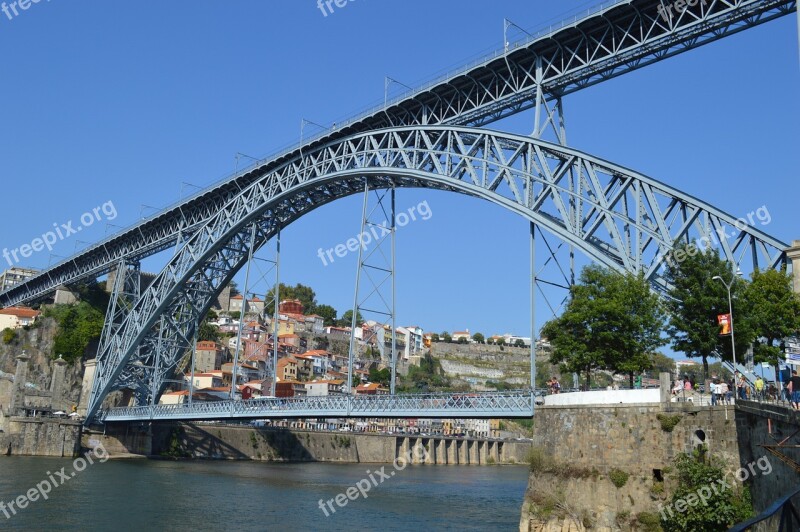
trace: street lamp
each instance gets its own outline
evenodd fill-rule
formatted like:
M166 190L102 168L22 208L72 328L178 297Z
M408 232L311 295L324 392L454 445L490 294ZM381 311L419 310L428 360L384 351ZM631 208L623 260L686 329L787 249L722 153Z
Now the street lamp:
M736 271L731 278L730 282L726 282L721 276L714 276L711 280L718 280L723 283L727 290L729 303L729 309L731 333L731 339L733 360L734 374L738 371L736 361L735 345L734 324L732 308L731 289L736 276L742 277L741 269L737 267Z

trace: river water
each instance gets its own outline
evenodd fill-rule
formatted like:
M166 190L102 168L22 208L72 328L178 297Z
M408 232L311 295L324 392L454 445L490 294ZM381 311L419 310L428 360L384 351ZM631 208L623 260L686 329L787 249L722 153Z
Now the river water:
M96 462L91 465L64 459L0 457L0 500L11 518L6 518L0 505L0 530L115 531L210 531L221 530L252 531L425 531L438 530L507 531L518 530L522 502L528 476L527 468L519 466L417 466L361 464L279 464L246 462L136 460ZM24 509L18 507L17 497L31 496ZM347 499L347 488L359 484L367 498L354 488ZM43 500L48 484L56 485ZM322 498L328 517L319 507ZM8 508L13 500L16 515Z

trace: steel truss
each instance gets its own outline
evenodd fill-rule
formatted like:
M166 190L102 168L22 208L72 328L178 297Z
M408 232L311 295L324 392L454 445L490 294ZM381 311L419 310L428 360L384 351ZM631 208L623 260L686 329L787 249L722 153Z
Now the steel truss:
M580 250L596 262L618 270L644 274L658 291L667 288L662 274L675 242L699 240L717 245L725 258L746 270L786 267L785 244L750 226L735 230L736 218L656 180L576 150L527 137L471 128L430 126L372 132L337 141L288 162L247 188L186 242L127 315L125 321L100 351L88 419L96 414L104 397L113 389L125 387L119 377L125 373L138 349L143 357L153 358L158 340L163 340L158 356L163 368L174 368L199 316L203 316L222 289L248 258L253 226L255 249L262 247L280 228L312 210L337 199L362 191L365 179L371 188L416 187L453 191L483 198L517 213ZM576 209L567 208L572 200Z
M188 238L238 194L264 175L273 172L302 152L310 152L337 139L381 128L427 124L484 125L534 106L538 99L552 101L579 90L791 13L797 8L797 0L711 0L700 2L674 17L663 17L658 9L667 3L660 0L633 0L620 2L553 31L510 46L473 65L346 122L299 146L288 149L265 164L259 163L221 183L48 269L29 281L0 293L0 305L5 307L22 303L29 303L46 296L59 286L102 275L115 267L120 260L140 260L175 245L178 235Z
M366 417L397 418L531 418L534 410L533 393L529 390L520 391L467 394L457 392L419 395L339 396L276 399L272 398L241 401L196 402L189 404L113 408L99 412L98 422L115 422L161 420L188 420L288 418Z
M357 347L356 338L357 327L362 327L358 317L367 322L366 330L362 329L364 344L377 349L382 363L390 367L390 393L395 394L396 379L397 345L395 300L396 292L395 276L396 200L395 187L371 191L369 181L365 179L361 229L358 239L360 245L354 294L354 300L349 347L348 373L347 390L352 386ZM390 355L386 354L386 327L391 330ZM373 203L369 200L374 194Z

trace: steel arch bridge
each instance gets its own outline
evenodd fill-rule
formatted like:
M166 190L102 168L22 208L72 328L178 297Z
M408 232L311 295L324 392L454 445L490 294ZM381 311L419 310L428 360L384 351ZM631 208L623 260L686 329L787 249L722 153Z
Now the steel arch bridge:
M133 388L139 409L103 413L104 420L130 419L133 414L145 419L166 408L153 406L184 352L189 349L196 325L231 278L247 262L251 240L256 249L266 244L279 229L320 206L369 188L426 188L456 192L482 198L518 214L584 252L592 260L618 270L646 275L656 289L666 289L662 275L668 255L676 242L704 239L714 243L718 237L724 257L735 263L749 262L753 268L779 268L786 262L785 244L751 227L736 229L736 218L654 179L579 151L528 137L468 127L429 126L395 128L354 135L328 144L293 158L255 180L187 240L153 283L126 313L117 328L102 339L87 419L94 418L109 391ZM263 414L287 415L270 404ZM729 231L736 232L729 246Z
M797 9L797 0L707 0L665 19L658 10L668 3L663 0L618 0L588 14L508 47L427 85L342 123L338 126L290 148L179 203L57 264L29 280L0 293L0 306L30 304L47 296L60 286L103 275L117 267L120 261L137 261L169 248L191 236L231 200L238 191L250 185L267 167L272 168L291 160L304 150L309 151L337 139L383 128L435 124L480 126L531 108L537 108L537 133L541 132L540 126L555 126L557 110L548 107L548 102L559 102L562 97L792 13Z

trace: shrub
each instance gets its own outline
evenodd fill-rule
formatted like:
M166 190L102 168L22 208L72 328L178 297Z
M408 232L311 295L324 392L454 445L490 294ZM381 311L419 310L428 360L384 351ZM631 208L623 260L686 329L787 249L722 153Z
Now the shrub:
M701 530L711 532L728 530L733 524L746 520L754 514L748 487L712 491L704 504L691 505L683 512L675 511L675 506L678 501L686 502L690 496L696 497L700 489L706 489L725 478L725 463L716 457L707 456L705 447L690 454L683 453L676 458L675 462L678 484L669 505L663 510L664 518L660 524L666 532L683 532L691 530Z
M680 414L672 415L659 414L656 416L659 421L661 425L662 430L665 432L671 433L676 425L681 421L682 417Z
M4 344L10 344L16 337L16 332L9 328L7 328L3 330L3 340Z
M629 474L625 472L618 469L612 469L609 474L609 478L611 481L618 489L623 487L627 482L629 478Z
M637 515L637 520L640 525L642 530L646 532L659 532L663 530L660 524L660 519L658 513L646 512L642 512Z

